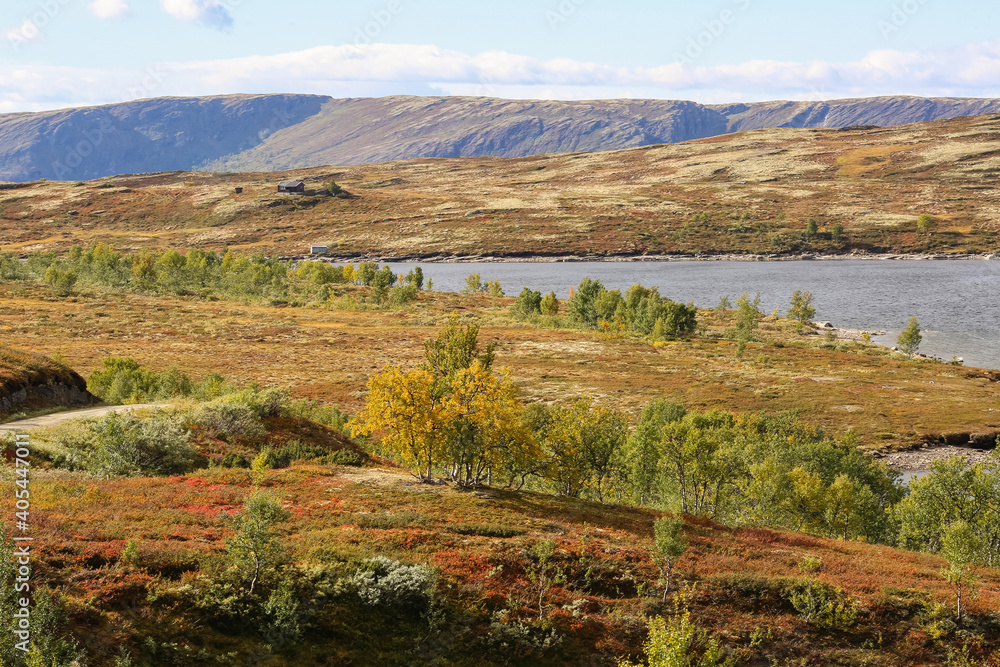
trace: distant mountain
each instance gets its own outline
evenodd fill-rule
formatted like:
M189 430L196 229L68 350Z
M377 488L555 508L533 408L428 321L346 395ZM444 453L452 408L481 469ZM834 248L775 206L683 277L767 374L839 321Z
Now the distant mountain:
M46 112L0 114L0 180L21 182L41 179L84 180L119 174L200 169L223 171L268 171L326 164L351 165L421 157L491 156L516 157L545 153L608 150L678 142L753 129L876 125L883 126L1000 112L1000 100L983 99L891 97L817 102L772 102L707 106L688 101L614 100L575 102L512 100L471 97L396 97L335 99L319 95L284 95L240 95L194 98L161 98L104 106Z
M708 107L727 117L729 132L763 129L820 127L835 128L863 125L891 126L1000 112L1000 100L965 98L923 98L904 96L881 97L814 102L798 102L780 101L743 104L713 105Z
M274 132L301 122L318 113L329 98L307 95L229 96L193 98L160 98L104 106L46 112L0 114L0 180L27 181L43 178L58 180L84 180L117 174L156 171L185 170L220 156L240 153L258 145Z

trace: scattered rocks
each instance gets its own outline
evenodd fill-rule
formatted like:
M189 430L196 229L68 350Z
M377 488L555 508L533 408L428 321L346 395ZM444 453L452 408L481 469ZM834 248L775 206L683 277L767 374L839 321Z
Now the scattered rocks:
M992 451L955 446L939 446L931 447L926 445L919 449L902 452L895 452L874 456L898 471L928 470L932 462L945 460L954 456L963 456L970 465L987 461Z

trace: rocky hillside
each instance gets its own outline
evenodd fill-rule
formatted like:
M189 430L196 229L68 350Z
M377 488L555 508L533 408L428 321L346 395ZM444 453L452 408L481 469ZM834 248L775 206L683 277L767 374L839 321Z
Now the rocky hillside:
M86 381L76 372L63 363L41 355L4 346L0 347L0 418L16 409L89 404L98 400L87 391Z
M839 127L862 125L886 126L1000 112L1000 100L894 97L816 102L774 102L706 106L694 102L659 100L611 100L574 102L511 100L471 97L407 97L340 99L310 95L236 95L200 98L163 98L81 109L0 115L0 180L21 182L42 179L83 180L119 174L201 169L224 171L270 171L328 164L353 165L421 157L518 157L546 153L608 150L687 141L738 131L772 128Z
M257 145L273 132L298 123L319 112L326 98L307 95L283 95L253 96L238 95L200 98L161 98L104 106L36 113L0 114L0 180L27 181L42 178L62 180L81 180L123 173L189 169L217 156L243 152Z

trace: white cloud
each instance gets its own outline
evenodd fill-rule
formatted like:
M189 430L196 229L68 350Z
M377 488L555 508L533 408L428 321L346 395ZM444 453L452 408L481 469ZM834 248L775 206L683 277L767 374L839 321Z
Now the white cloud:
M96 16L103 19L121 17L129 14L130 8L128 0L95 0L88 5L89 10Z
M233 21L228 7L218 0L161 0L162 9L172 16L181 20L198 22L213 28L224 29L231 27Z
M912 53L888 50L873 51L858 61L844 63L755 61L712 67L695 67L672 63L655 67L627 68L563 59L545 61L498 51L472 55L428 45L399 45L325 46L289 53L222 60L159 64L145 70L105 70L0 63L0 110L29 110L114 102L141 97L285 92L325 94L337 97L379 96L393 94L446 94L551 99L652 98L692 100L711 103L788 99L811 100L890 95L993 97L1000 93L1000 43L969 45L955 49ZM196 3L175 0L190 9Z

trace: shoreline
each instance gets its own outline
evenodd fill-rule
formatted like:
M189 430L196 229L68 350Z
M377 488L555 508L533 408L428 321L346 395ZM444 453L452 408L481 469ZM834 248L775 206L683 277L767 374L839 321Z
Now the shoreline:
M779 262L808 261L959 261L1000 260L1000 252L990 253L964 254L853 253L844 255L828 255L812 253L789 255L731 254L711 255L530 255L509 257L488 255L429 255L425 256L409 255L351 255L307 254L282 256L278 259L290 261L314 260L332 262L375 261L385 263L548 263L624 262Z

